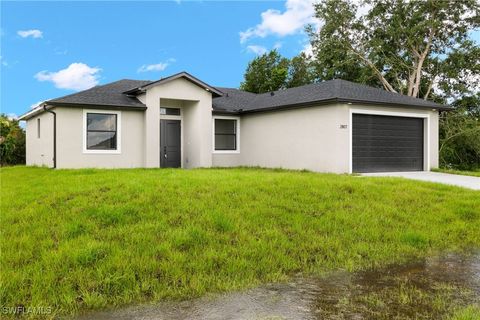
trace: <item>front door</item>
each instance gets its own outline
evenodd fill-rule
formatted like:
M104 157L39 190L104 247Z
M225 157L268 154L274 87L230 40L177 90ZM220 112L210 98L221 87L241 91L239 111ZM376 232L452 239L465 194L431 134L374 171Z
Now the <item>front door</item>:
M160 120L160 166L163 168L177 168L181 167L181 120Z

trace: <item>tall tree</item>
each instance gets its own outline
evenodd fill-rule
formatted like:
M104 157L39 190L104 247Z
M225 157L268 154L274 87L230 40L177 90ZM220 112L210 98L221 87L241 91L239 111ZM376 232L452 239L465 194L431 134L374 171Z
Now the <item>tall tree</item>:
M472 87L479 87L478 79L474 75L478 66L478 58L471 60L465 59L464 63L458 64L452 63L454 55L473 56L479 47L468 39L468 32L480 26L480 3L476 0L439 1L435 0L416 1L400 0L365 0L359 4L370 10L364 15L358 14L359 6L356 2L345 0L323 0L315 5L316 17L324 23L320 30L308 29L316 63L318 76L322 79L340 77L359 82L383 86L387 90L425 99L430 98L432 94L442 95L442 90L437 89L439 84L448 82L447 78L454 79L461 83L470 83Z
M262 93L274 91L284 88L288 74L289 60L280 55L276 49L257 57L249 62L244 77L244 82L241 83L240 89L255 93Z
M314 82L315 78L314 68L313 67L312 62L309 56L308 56L303 52L297 56L293 57L290 61L288 75L285 86L288 88L296 87L312 83Z

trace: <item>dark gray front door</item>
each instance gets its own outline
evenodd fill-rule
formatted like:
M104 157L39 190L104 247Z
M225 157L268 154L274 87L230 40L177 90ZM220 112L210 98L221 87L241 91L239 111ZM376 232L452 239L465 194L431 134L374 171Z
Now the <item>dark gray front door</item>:
M160 166L163 168L176 168L181 167L181 120L160 120Z
M352 123L352 158L353 172L383 172L406 171L423 171L424 138L423 119L419 118L353 114Z

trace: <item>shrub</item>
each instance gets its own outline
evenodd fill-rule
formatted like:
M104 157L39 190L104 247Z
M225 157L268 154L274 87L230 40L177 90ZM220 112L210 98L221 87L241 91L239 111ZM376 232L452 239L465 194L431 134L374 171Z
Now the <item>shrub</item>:
M8 165L25 164L25 131L19 125L18 120L10 118L4 114L0 114L0 165L3 166Z

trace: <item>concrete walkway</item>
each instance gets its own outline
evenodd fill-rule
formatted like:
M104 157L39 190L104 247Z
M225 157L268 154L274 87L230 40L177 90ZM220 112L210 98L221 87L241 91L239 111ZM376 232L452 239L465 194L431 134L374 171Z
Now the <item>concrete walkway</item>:
M435 172L418 171L420 172L398 172L366 173L361 175L373 177L375 176L384 177L399 177L417 180L427 181L441 183L445 184L458 186L462 187L476 190L480 190L480 177L467 176Z

